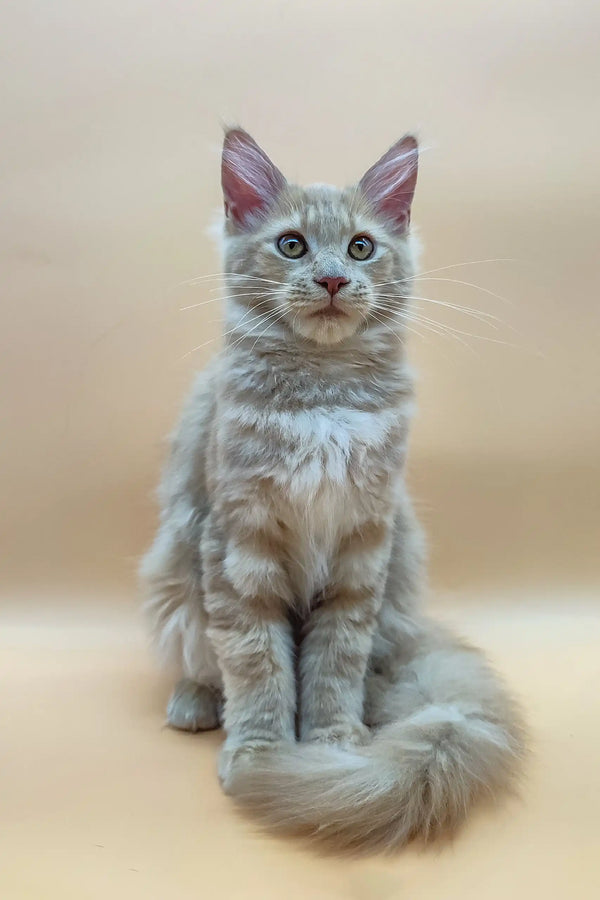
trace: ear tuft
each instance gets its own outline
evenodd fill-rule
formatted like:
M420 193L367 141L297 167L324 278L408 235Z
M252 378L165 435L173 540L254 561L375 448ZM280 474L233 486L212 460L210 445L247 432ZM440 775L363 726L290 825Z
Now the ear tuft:
M262 217L287 183L284 176L247 132L237 127L227 131L225 135L222 156L222 183L226 216L242 227L249 227L254 219Z
M417 180L418 162L418 144L414 135L406 135L389 149L365 174L360 182L360 187L364 195L378 213L391 222L395 230L403 231L409 226L411 206Z

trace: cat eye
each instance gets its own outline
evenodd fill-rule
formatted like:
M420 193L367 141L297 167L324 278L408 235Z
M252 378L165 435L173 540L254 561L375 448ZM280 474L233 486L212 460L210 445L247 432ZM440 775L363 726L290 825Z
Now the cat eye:
M307 245L303 237L299 234L289 233L280 237L277 242L277 246L280 252L289 259L298 259L304 255L308 249Z
M365 235L356 235L350 242L348 246L348 254L356 260L363 261L371 257L375 249L373 241Z

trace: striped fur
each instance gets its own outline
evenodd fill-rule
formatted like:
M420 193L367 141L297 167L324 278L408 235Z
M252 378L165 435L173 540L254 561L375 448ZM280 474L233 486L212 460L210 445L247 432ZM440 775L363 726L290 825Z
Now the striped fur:
M403 481L407 435L413 404L412 379L405 360L403 327L415 255L408 224L416 167L415 139L405 139L376 164L356 189L290 186L245 133L235 129L225 139L224 188L229 214L225 221L226 345L217 360L198 378L175 437L161 492L161 525L142 566L156 639L164 654L176 663L183 679L169 704L169 722L190 731L215 726L221 717L227 734L219 765L223 787L261 819L281 830L315 835L339 849L389 848L456 827L478 795L509 786L522 753L521 726L510 700L478 651L466 647L420 614L419 601L424 545ZM279 235L300 232L310 249L301 259L288 260L276 249ZM327 276L349 279L336 298L344 315L321 315L330 300L319 280ZM361 263L346 252L353 235L367 233L375 243L374 257ZM378 285L395 300L382 306Z

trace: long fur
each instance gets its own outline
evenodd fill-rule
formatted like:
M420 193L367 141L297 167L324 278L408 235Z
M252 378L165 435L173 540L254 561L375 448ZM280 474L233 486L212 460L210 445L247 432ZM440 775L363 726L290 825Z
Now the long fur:
M208 371L199 376L173 439L171 457L161 486L161 528L142 565L152 627L161 653L178 667L181 678L166 710L171 726L195 731L223 724L228 734L219 760L222 787L259 819L281 831L309 834L340 850L392 849L411 839L455 830L477 797L510 788L523 754L522 727L510 698L482 656L420 613L425 546L404 482L408 427L413 408L412 378L403 350L416 252L408 225L417 164L416 140L406 137L373 166L357 187L340 191L322 184L303 189L289 184L245 131L235 130L224 139L223 182L227 211L224 242L227 286L225 348ZM300 232L307 252L292 261L279 251L279 235ZM354 235L368 234L375 248L372 258L358 262L349 251ZM333 301L322 285L333 278L344 283Z
M419 646L428 645L435 634L434 648L417 655L400 669L396 684L376 685L387 717L399 719L373 729L373 742L363 747L343 748L334 745L304 744L266 748L240 759L227 786L229 792L241 806L251 811L256 819L280 832L314 838L331 850L358 853L395 850L413 839L427 840L453 834L476 802L511 790L520 771L525 745L521 715L480 652L464 645L432 623L422 620Z

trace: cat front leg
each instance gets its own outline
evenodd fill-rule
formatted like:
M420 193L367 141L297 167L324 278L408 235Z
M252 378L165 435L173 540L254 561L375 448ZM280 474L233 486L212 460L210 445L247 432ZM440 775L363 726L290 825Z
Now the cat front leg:
M353 532L342 542L334 568L332 581L323 594L322 601L312 613L302 642L300 658L300 732L302 740L344 743L363 743L369 739L369 731L363 723L363 713L366 669L371 650L378 612L381 606L391 543L388 524L371 522Z
M215 649L222 674L225 694L224 725L227 735L220 761L220 776L226 791L229 769L242 754L256 751L275 742L295 741L296 696L293 635L285 612L290 599L289 580L280 560L273 552L273 543L270 536L261 531L227 534L212 515L206 523L202 543L204 574L205 604L209 619L207 634Z

